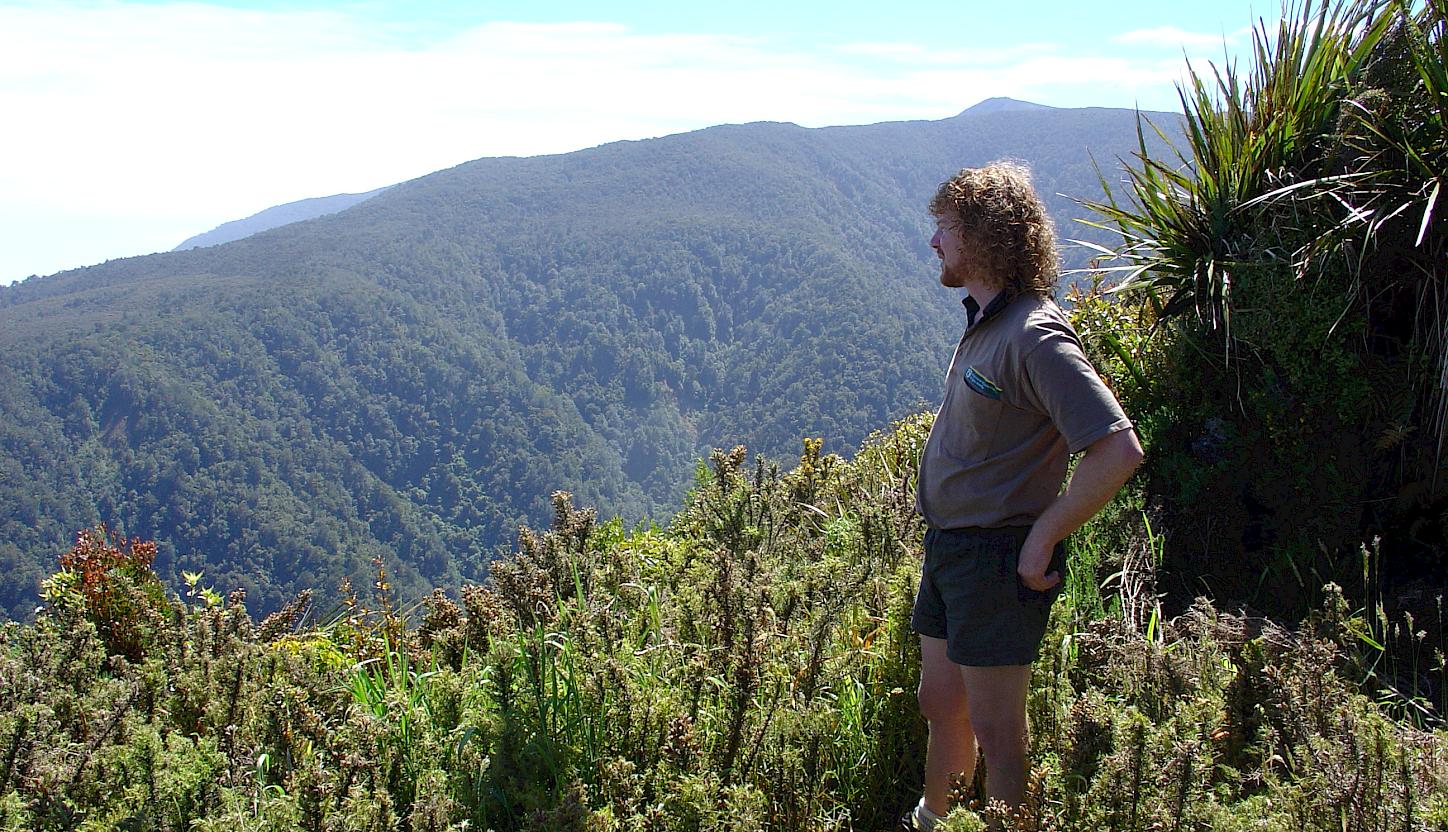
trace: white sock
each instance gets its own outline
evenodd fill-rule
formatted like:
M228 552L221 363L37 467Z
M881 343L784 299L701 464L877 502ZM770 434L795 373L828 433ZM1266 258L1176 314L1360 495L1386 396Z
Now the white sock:
M925 832L933 832L936 825L941 819L938 815L931 811L925 804L924 798L922 797L913 811L916 825Z

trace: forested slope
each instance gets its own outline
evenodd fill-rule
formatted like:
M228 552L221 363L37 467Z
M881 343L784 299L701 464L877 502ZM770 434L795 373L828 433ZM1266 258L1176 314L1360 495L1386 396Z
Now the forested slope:
M550 157L483 159L399 185L345 212L286 226L216 247L111 262L0 289L0 563L12 577L0 602L13 616L27 613L38 580L77 530L101 521L161 542L158 571L203 570L218 587L246 586L254 609L270 611L303 586L328 591L345 575L362 576L373 556L387 559L405 596L477 571L520 523L547 517L547 493L564 487L608 513L631 519L673 509L707 448L743 442L774 457L793 454L801 435L822 436L829 451L853 447L870 429L932 401L961 317L954 295L937 286L924 205L939 181L961 166L1011 156L1032 164L1044 194L1099 194L1091 157L1107 162L1135 147L1136 123L1132 111L1043 109L962 114L943 121L813 129L784 124L736 125ZM1060 223L1084 211L1062 196L1049 197Z

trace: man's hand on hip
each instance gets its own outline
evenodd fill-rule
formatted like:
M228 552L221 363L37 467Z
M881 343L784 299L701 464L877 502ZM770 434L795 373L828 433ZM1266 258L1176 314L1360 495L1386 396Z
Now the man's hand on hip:
M1040 546L1028 538L1019 554L1017 570L1023 584L1030 589L1041 593L1051 589L1060 583L1061 579L1059 572L1046 573L1052 557L1054 545Z
M1101 438L1088 447L1075 469L1065 489L1035 522L1019 556L1018 571L1023 583L1030 589L1044 591L1055 586L1062 579L1058 573L1044 574L1049 566L1055 542L1065 539L1105 505L1121 488L1143 459L1143 452L1133 429L1124 429Z

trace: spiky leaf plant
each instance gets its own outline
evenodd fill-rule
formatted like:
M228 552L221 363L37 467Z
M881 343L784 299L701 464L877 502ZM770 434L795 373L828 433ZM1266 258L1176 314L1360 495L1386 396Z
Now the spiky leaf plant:
M1261 23L1254 30L1250 67L1244 75L1232 61L1200 73L1189 64L1187 82L1179 87L1186 145L1168 158L1154 158L1148 150L1146 132L1149 128L1170 145L1166 132L1143 117L1138 124L1139 147L1134 164L1128 164L1127 201L1119 201L1103 179L1106 201L1086 203L1104 218L1101 228L1120 232L1125 243L1109 255L1125 262L1108 270L1123 272L1119 290L1152 296L1163 320L1190 312L1220 328L1229 347L1234 275L1243 262L1279 261L1290 257L1293 246L1262 225L1262 195L1315 177L1310 173L1319 163L1322 137L1332 129L1352 77L1359 72L1389 24L1382 0L1358 0L1317 6L1311 1L1286 9L1274 35Z

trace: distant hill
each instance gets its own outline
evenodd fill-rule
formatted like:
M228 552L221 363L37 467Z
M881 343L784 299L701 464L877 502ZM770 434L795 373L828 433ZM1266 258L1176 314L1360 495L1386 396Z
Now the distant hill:
M245 218L224 223L212 230L189 238L176 247L173 251L182 251L194 248L212 246L234 241L280 226L324 216L342 211L381 193L386 188L380 188L365 193L336 195L306 199L272 207Z
M274 609L299 588L333 589L345 575L364 583L378 557L404 594L478 575L519 524L543 522L555 488L624 518L671 515L707 448L742 443L777 460L797 454L800 436L823 436L827 450L851 449L871 430L934 401L963 316L955 293L939 287L924 206L940 181L960 167L1010 156L1030 164L1065 237L1090 234L1068 222L1083 211L1066 196L1099 195L1092 157L1107 166L1136 146L1135 112L1030 108L964 113L951 119L815 129L775 123L732 125L554 156L481 159L394 186L346 211L274 228L228 244L115 261L0 288L0 566L10 578L0 590L0 606L20 616L76 530L102 520L160 543L158 571L202 570L217 587L245 586L252 610Z

